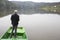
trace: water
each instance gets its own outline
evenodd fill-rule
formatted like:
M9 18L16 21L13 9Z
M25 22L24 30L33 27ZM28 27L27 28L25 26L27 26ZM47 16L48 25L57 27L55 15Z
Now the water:
M17 26L23 26L26 30L27 35L29 40L60 40L60 15L54 14L39 14L25 15L21 14L20 17L19 25ZM10 19L11 15L10 15L0 18L0 36L2 36L11 25L12 27Z

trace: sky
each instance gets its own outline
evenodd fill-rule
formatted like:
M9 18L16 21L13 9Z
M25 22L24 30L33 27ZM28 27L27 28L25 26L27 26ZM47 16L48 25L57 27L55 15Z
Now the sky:
M38 2L60 2L60 0L8 0L11 1L27 1Z

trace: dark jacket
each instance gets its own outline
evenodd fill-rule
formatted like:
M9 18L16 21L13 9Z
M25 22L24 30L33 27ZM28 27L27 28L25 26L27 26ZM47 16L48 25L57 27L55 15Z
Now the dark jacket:
M11 17L12 26L13 25L15 26L18 25L19 17L19 15L15 14L14 13Z

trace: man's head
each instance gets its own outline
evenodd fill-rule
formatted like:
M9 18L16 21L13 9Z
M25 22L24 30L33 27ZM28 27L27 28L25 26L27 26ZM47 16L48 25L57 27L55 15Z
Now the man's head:
M18 11L19 10L14 10L14 13L17 13Z

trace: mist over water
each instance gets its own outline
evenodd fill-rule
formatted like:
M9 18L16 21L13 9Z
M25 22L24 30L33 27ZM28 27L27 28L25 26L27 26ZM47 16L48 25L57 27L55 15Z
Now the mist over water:
M45 1L45 2L41 2L41 3L39 2L39 3L36 3L36 2L31 2L32 1L22 2L20 1L20 2L17 2L17 1L8 1L8 0L2 0L0 1L0 39L5 33L9 29L9 27L11 27L12 25L11 25L11 21L10 18L11 18L11 16L13 14L14 10L16 10L17 9L20 17L20 21L19 21L19 24L18 27L21 27L21 26L25 28L28 39L28 40L60 40L60 2L58 2L59 0L56 0L56 2L55 1L53 2L53 0L49 0L50 2L47 2L47 0ZM47 3L45 3L46 1ZM33 0L36 1L36 0ZM38 0L39 1L39 0ZM40 0L41 1L41 0ZM42 1L43 1L43 0ZM52 1L52 2L51 2ZM51 3L50 3L51 2Z
M54 14L38 14L26 15L22 14L20 15L19 13L20 17L19 26L18 24L19 27L22 26L25 28L27 35L29 40L60 40L60 15ZM10 13L10 15L0 18L0 36L2 36L11 25L12 27L10 19L11 15Z

